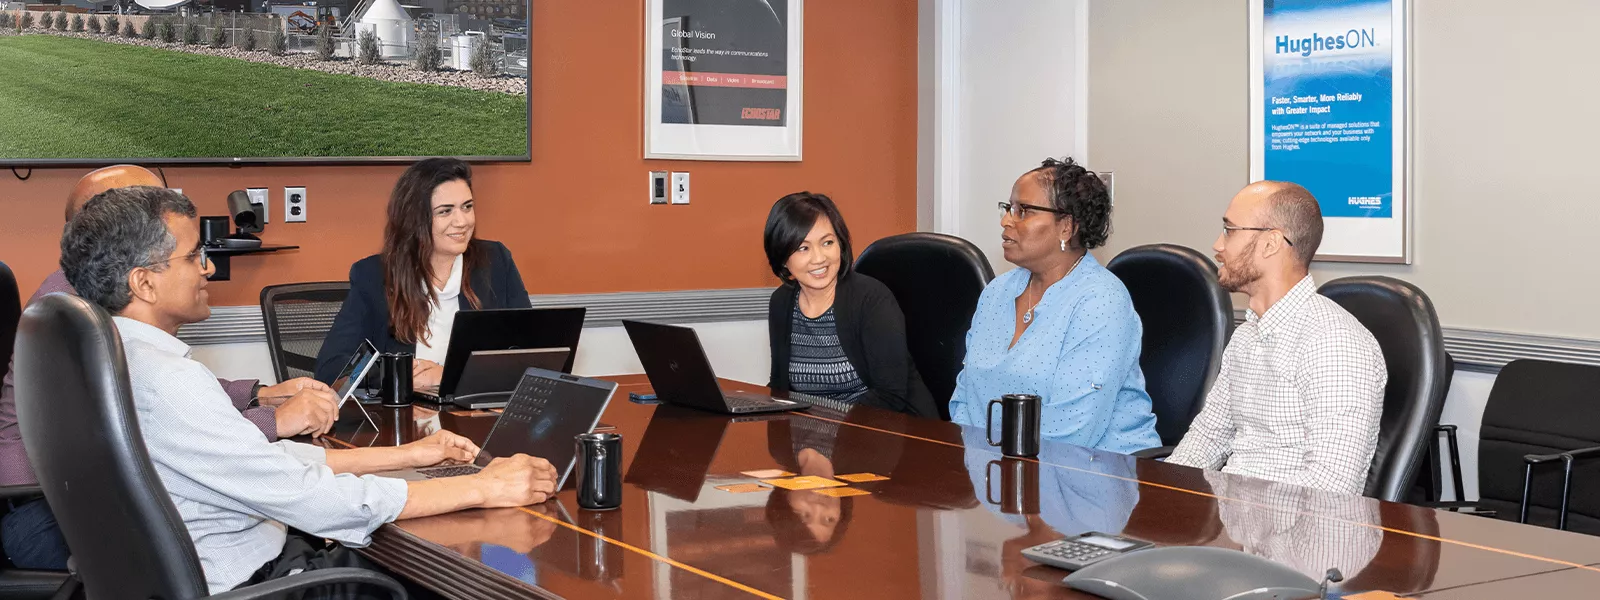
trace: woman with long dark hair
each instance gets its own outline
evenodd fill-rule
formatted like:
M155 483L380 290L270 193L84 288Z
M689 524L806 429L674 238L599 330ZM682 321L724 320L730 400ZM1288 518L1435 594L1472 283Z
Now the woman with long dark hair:
M531 307L529 297L511 254L502 243L475 238L476 215L469 164L454 158L428 158L413 165L400 176L389 201L382 253L359 260L350 270L351 289L316 359L316 378L329 383L363 339L371 340L381 352L409 352L415 354L413 387L421 391L438 385L455 313L464 310Z

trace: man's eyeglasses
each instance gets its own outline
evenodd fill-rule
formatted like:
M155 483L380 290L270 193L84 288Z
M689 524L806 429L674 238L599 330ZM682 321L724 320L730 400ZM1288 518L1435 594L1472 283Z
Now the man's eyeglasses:
M1295 245L1292 240L1278 228L1266 227L1247 227L1225 224L1223 226L1224 231L1228 233L1236 231L1279 231L1286 243L1291 247Z
M1020 220L1026 219L1031 213L1031 211L1036 211L1065 216L1071 215L1068 212L1052 208L1022 203L1000 202L998 205L1003 214L1009 214L1014 218Z
M174 260L181 259L193 262L198 261L199 268L203 271L210 267L209 257L205 247L201 246L194 251L181 257L170 257L149 263L138 265L137 268L148 268L155 265L169 263Z

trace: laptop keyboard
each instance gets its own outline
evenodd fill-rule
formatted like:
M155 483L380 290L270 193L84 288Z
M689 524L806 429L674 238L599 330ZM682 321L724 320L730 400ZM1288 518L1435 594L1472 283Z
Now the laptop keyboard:
M783 404L767 398L758 398L750 397L738 394L724 394L728 408L733 412L746 412L771 408L777 406L782 406Z
M461 465L459 466L442 467L419 470L418 473L423 475L428 478L441 478L452 477L475 474L482 470L477 465Z

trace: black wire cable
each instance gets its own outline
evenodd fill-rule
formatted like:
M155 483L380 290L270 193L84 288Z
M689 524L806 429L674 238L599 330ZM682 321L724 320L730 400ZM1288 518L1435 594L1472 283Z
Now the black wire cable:
M16 167L10 167L11 172L18 180L23 181L27 181L31 176L33 172L32 168L27 168L27 175L23 175L19 173Z

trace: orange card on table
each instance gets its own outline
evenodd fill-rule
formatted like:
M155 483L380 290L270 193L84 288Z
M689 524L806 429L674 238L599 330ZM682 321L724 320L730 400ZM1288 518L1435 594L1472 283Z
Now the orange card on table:
M764 479L790 477L796 474L779 469L763 469L761 470L742 471L741 474L750 477L758 479Z
M861 483L877 481L883 481L891 478L871 473L857 473L855 474L835 475L835 479L852 483Z
M871 492L854 488L846 487L840 487L838 488L827 488L810 490L815 493L837 498L841 498L854 496L871 495Z
M1348 600L1401 600L1401 597L1390 592L1382 591L1370 591L1344 597Z
M770 489L769 487L756 483L742 483L738 484L722 485L716 487L716 489L731 493L746 493L757 492Z
M845 486L846 484L829 479L813 476L803 476L785 479L765 479L760 482L790 490L805 490Z

